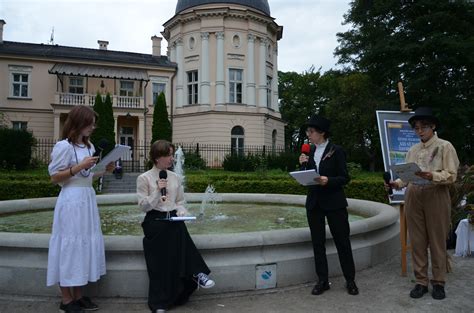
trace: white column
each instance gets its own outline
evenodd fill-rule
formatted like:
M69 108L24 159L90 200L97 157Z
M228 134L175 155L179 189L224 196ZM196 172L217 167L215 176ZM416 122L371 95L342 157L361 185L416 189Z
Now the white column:
M113 115L114 119L114 129L116 137L116 142L119 143L120 137L119 139L120 135L118 127L118 115L113 114L115 115Z
M216 32L217 44L217 53L216 85L216 105L221 105L225 103L225 84L224 61L224 32Z
M61 138L60 135L60 114L58 113L54 113L54 135L53 139L55 140L59 140Z
M272 88L272 96L273 94L272 103L272 108L276 111L274 112L279 112L278 97L279 99L278 90L278 47L276 46L273 51L273 67Z
M266 107L267 105L267 95L266 60L266 52L267 40L263 38L260 38L259 55L259 67L258 71L259 71L258 94L258 101L259 107Z
M255 99L256 95L255 84L255 65L254 48L255 36L249 33L248 38L248 43L247 56L248 62L246 72L247 70L247 83L246 87L247 91L247 105L252 106L256 105Z
M176 62L178 67L177 76L177 83L176 88L177 94L176 107L179 108L183 106L185 102L184 84L185 80L184 78L185 74L184 67L183 42L182 38L180 38L176 40Z
M170 47L170 61L172 62L176 62L176 44L174 43L172 43Z
M141 145L145 145L148 143L145 143L145 129L144 116L142 115L143 116L138 116L138 137L137 135L138 143L136 144ZM139 153L138 157L140 162L140 164L145 164L142 162L145 162L145 154L143 153ZM137 158L137 156L134 157Z
M200 103L203 105L210 105L210 92L209 69L209 33L204 31L201 35L201 45L202 43L201 52L201 72L200 77L201 75L200 92Z

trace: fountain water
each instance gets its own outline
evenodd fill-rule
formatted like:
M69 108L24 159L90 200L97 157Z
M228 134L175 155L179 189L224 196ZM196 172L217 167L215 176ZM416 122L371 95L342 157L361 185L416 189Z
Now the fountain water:
M184 178L185 180L184 171L184 159L185 161L184 153L181 147L182 146L179 146L174 155L174 169L173 171L180 177L184 187Z
M216 209L217 211L218 207L217 202L221 202L222 200L216 191L213 185L208 185L202 198L199 215L200 217L204 217L204 216L206 209ZM216 220L220 220L227 219L227 216L222 213L223 212L218 211L217 212L212 218L212 219Z

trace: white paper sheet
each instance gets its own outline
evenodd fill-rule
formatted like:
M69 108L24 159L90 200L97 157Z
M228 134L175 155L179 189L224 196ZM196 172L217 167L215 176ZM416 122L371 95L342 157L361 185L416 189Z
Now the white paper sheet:
M403 182L408 183L408 182L416 184L431 184L431 182L416 175L415 173L422 171L416 163L402 163L404 164L391 165L390 168Z
M130 147L125 145L117 145L113 150L109 152L106 156L102 158L100 162L96 164L97 165L90 170L93 172L100 172L105 171L106 167L110 162L114 162L123 157L124 154L130 150Z
M170 220L173 221L181 221L196 220L196 216L177 216L175 217L170 217Z
M302 185L307 186L313 185L317 185L318 184L315 180L315 179L320 177L320 175L313 169L310 170L290 172L290 175Z

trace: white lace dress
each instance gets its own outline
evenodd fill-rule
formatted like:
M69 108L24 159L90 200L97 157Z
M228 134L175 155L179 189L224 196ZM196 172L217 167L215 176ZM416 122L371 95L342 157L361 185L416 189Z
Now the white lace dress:
M60 287L82 286L90 282L94 282L106 273L104 244L95 191L92 186L93 173L86 177L87 173L77 174L60 184L62 188L55 205L52 232L49 245L47 276L47 287L59 283ZM94 147L88 148L70 144L66 139L56 143L51 156L51 162L48 168L50 176L61 170L67 169L81 161L86 157L94 153Z

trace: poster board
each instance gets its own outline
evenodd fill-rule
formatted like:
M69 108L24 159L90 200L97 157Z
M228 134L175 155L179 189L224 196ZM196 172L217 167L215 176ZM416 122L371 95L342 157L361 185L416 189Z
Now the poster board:
M410 147L420 141L408 122L408 119L415 113L411 112L389 111L376 111L377 121L379 132L382 152L385 171L389 171L393 180L398 178L390 168L390 166L398 164L405 163L405 157ZM390 199L390 203L400 203L404 201L405 188L401 190L393 190L393 195Z

